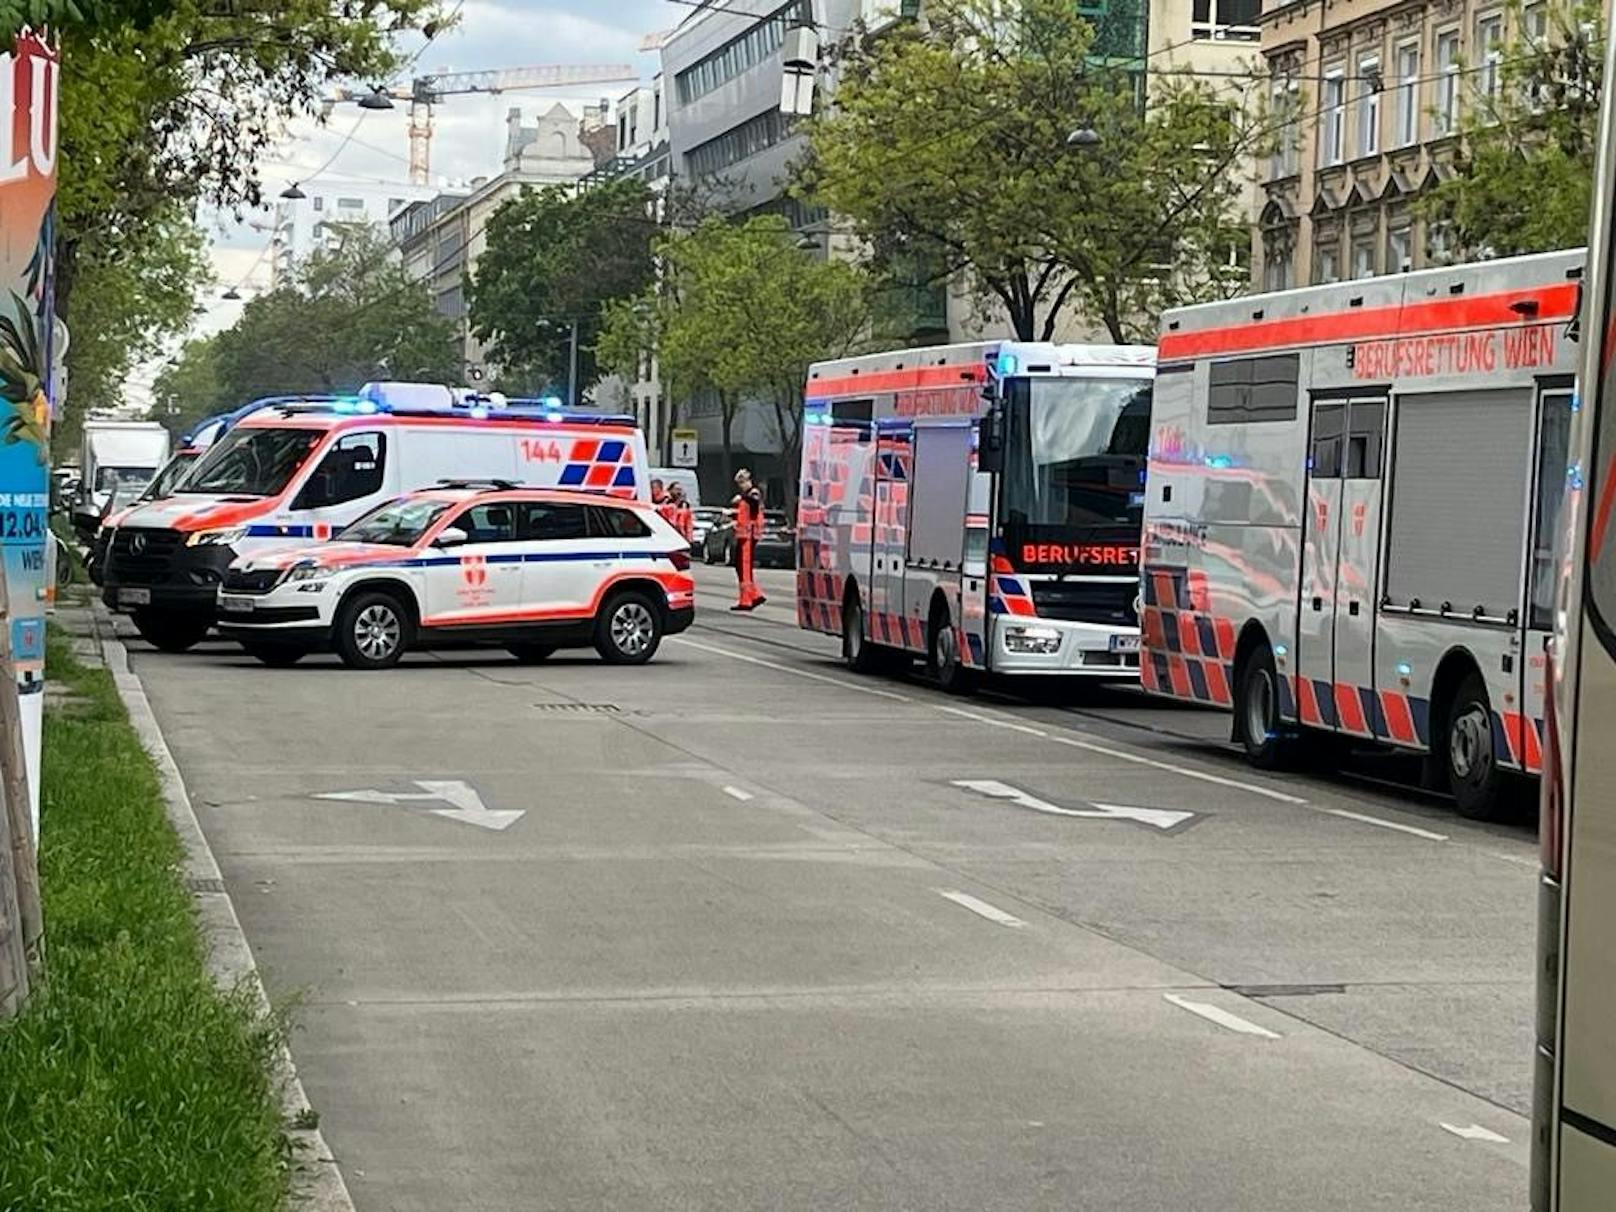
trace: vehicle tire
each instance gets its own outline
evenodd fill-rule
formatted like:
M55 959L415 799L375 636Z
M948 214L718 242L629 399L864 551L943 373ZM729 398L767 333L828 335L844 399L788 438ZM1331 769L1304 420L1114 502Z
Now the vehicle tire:
M267 666L273 668L289 668L296 664L308 654L307 649L286 644L258 641L242 641L242 646L246 653Z
M1279 681L1271 649L1265 642L1247 654L1240 667L1236 685L1234 707L1236 730L1248 761L1257 768L1267 770L1283 769L1293 761L1296 738L1288 732L1279 715Z
M158 650L167 653L180 653L191 649L205 637L211 625L211 620L204 615L176 614L145 609L132 612L133 622L141 637Z
M644 592L627 591L611 597L597 618L595 647L606 663L621 665L645 664L654 656L660 644L663 631L662 611Z
M507 645L507 651L521 664L536 664L544 661L554 654L556 647L551 645L532 643L518 643Z
M975 672L963 666L958 641L958 635L947 612L941 610L931 622L928 646L928 668L940 688L946 693L957 695L969 694L977 683Z
M1460 815L1468 819L1484 821L1500 820L1509 815L1506 772L1498 763L1493 742L1493 718L1483 681L1478 673L1472 672L1460 683L1447 712L1441 751L1447 774L1448 786Z
M842 613L842 654L844 663L851 671L863 674L874 673L880 670L882 662L880 649L868 640L865 633L864 616L861 599L856 593L851 595Z
M353 669L371 670L387 668L397 663L413 638L412 622L400 599L392 594L376 590L359 592L344 603L338 612L334 633L335 647L344 664Z

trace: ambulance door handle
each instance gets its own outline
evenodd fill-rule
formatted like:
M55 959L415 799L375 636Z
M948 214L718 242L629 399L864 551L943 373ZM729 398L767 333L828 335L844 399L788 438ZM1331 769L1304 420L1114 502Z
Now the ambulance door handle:
M1316 596L1311 599L1311 606L1314 611L1322 611L1322 598Z

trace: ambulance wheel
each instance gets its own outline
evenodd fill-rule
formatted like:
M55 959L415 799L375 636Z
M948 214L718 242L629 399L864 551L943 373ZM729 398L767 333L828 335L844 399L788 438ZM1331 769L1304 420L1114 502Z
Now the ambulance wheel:
M960 695L969 693L976 686L975 672L963 666L958 635L946 610L939 610L931 622L928 649L928 666L932 675L945 693Z
M1287 731L1279 712L1279 681L1272 653L1267 644L1263 643L1247 654L1240 667L1236 685L1234 709L1237 735L1249 762L1259 769L1272 770L1284 768L1290 763L1296 740Z
M133 623L141 637L158 650L167 653L180 653L191 649L205 637L211 625L211 620L207 616L169 613L149 610L137 610L132 613Z
M518 643L507 645L507 651L521 664L535 664L543 662L553 655L556 650L555 646L535 643Z
M287 644L256 641L242 641L242 646L247 654L267 666L273 668L289 668L298 663L307 653L306 649L292 646Z
M881 663L880 653L876 646L868 641L865 634L864 615L860 598L856 592L850 595L842 614L842 654L844 662L851 671L858 673L873 673L879 670Z
M1473 820L1492 821L1506 818L1511 808L1506 795L1506 773L1499 765L1494 746L1493 718L1484 684L1479 674L1472 672L1461 683L1448 710L1442 743L1449 787L1460 815Z
M396 664L409 644L413 629L410 617L398 597L385 591L360 591L344 603L338 613L335 631L335 645L339 656L349 668L371 670L387 668Z
M635 591L625 591L612 598L598 617L595 642L596 649L607 663L622 665L644 664L652 658L660 645L663 630L661 613L657 605L642 593Z

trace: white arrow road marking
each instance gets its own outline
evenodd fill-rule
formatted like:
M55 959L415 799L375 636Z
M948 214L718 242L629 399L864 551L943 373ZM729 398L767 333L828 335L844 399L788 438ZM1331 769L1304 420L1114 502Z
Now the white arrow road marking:
M1211 1004L1193 1001L1175 994L1165 994L1164 999L1172 1004L1234 1032L1272 1039L1283 1038L1276 1033Z
M1094 819L1129 820L1167 830L1195 817L1193 812L1096 803L1087 809L1068 809L1052 804L1011 785L995 780L954 780L953 785L992 798L1006 800L1035 811L1059 816Z
M1464 1139L1492 1143L1510 1143L1508 1138L1482 1126L1473 1123L1465 1128L1444 1122L1440 1122L1440 1127L1458 1137Z
M752 794L742 789L732 786L725 785L722 789L724 793L741 802L748 802L755 798Z
M955 890L935 889L941 896L992 922L1006 927L1017 928L1024 926L1025 922L987 902L963 892Z
M525 810L495 810L487 808L478 793L462 780L414 780L416 786L423 788L421 793L393 793L370 789L329 793L317 793L313 798L337 801L388 804L437 801L449 804L449 808L430 809L433 815L495 831L503 831L525 816Z

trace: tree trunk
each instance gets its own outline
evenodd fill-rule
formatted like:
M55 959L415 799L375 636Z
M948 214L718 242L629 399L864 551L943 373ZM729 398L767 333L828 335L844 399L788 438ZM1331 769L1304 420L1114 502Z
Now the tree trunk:
M54 305L56 316L67 324L69 318L71 293L76 282L79 241L59 238L56 243L53 273Z
M784 468L785 499L783 503L790 518L795 520L797 512L801 458L802 412L805 405L801 396L793 392L775 393L774 405Z
M723 456L724 480L724 492L733 483L735 472L732 443L732 426L734 418L734 403L726 393L720 391L719 396L721 427L721 444Z

